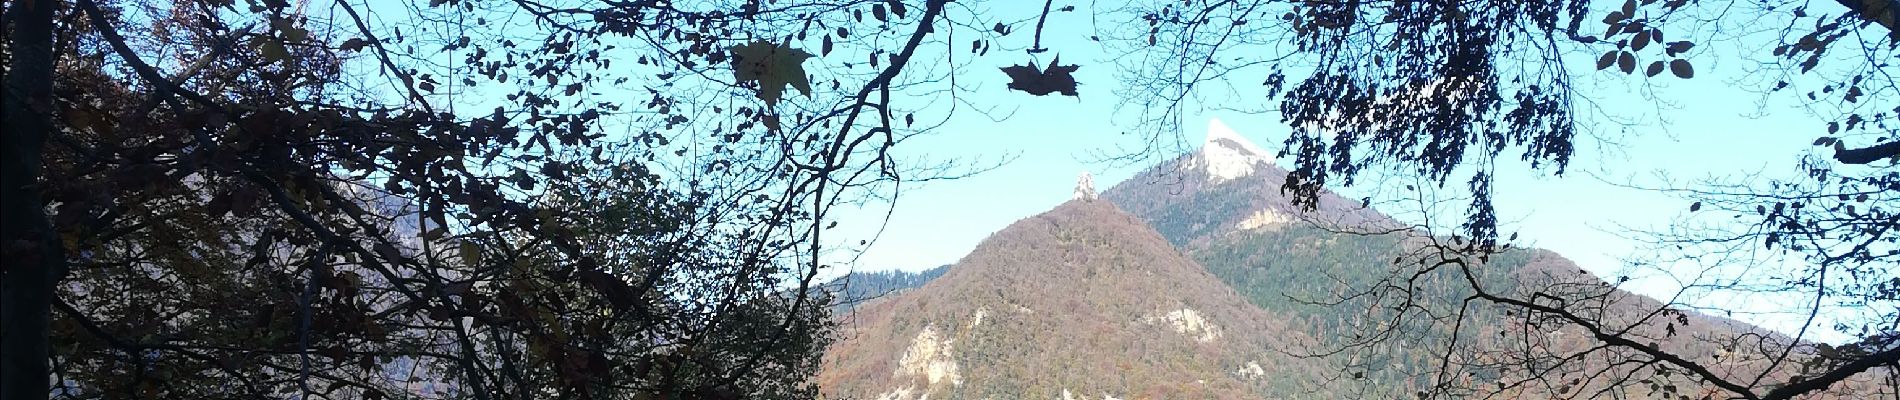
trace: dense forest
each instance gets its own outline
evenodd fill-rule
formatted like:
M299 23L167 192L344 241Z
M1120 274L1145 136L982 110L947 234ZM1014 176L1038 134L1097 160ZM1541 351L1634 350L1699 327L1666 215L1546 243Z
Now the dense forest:
M943 275L951 266L946 265L921 271L911 272L898 270L866 271L849 273L828 283L827 286L834 289L835 303L834 314L840 314L848 311L862 303L874 301L887 295L919 287L926 283Z

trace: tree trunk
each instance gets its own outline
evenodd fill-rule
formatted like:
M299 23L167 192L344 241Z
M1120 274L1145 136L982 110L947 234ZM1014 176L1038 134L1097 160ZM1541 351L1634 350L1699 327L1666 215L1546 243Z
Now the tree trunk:
M52 107L52 20L57 0L17 0L7 10L10 60L7 72L3 108L5 135L0 147L0 247L0 301L0 400L48 399L50 393L49 330L50 306L56 282L65 265L63 245L53 232L40 193L42 149L51 127L48 117Z

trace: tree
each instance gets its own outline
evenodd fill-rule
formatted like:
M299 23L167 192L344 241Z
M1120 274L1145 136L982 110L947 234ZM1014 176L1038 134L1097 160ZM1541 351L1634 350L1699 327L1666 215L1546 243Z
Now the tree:
M1261 76L1264 88L1240 90L1274 101L1256 109L1277 111L1294 130L1281 153L1295 164L1283 189L1310 209L1328 185L1354 185L1369 176L1395 174L1423 181L1426 190L1450 191L1469 202L1453 221L1455 235L1424 238L1387 278L1360 294L1379 298L1367 337L1381 337L1410 320L1458 332L1472 307L1497 309L1540 329L1515 333L1528 346L1484 349L1456 339L1439 348L1444 368L1420 395L1521 394L1528 384L1555 396L1594 396L1591 391L1621 383L1647 383L1681 394L1744 398L1791 398L1871 378L1878 367L1893 370L1900 361L1900 314L1896 314L1895 214L1900 86L1892 77L1900 6L1885 0L1819 2L1627 1L1603 4L1605 11L1584 0L1482 1L1331 1L1327 2L1197 1L1136 5L1123 16L1146 24L1145 30L1108 29L1103 38L1135 55L1127 75L1134 103L1147 111L1151 143L1167 143L1184 104L1200 90L1236 76ZM1743 55L1772 68L1756 73L1768 94L1795 92L1816 104L1816 152L1798 165L1802 178L1769 182L1714 179L1678 189L1698 200L1691 212L1727 212L1751 223L1680 227L1662 235L1676 257L1705 261L1718 254L1744 275L1694 282L1693 287L1811 295L1810 317L1834 306L1854 307L1860 317L1836 328L1862 338L1842 347L1813 343L1805 333L1727 338L1731 348L1752 349L1760 364L1736 372L1725 368L1736 362L1680 353L1651 343L1673 341L1684 323L1675 298L1652 304L1620 295L1615 286L1566 274L1548 274L1514 291L1488 285L1483 261L1509 248L1492 203L1496 170L1521 167L1562 175L1577 152L1576 142L1594 129L1576 106L1591 95L1571 85L1581 71L1578 53L1596 61L1592 69L1617 71L1635 79L1693 79L1710 43L1765 52ZM1439 292L1407 284L1441 275L1463 289L1453 303L1424 308ZM1575 330L1574 343L1540 341L1550 329ZM1482 380L1452 372L1454 365L1474 366ZM1675 390L1679 382L1709 389L1707 393Z
M7 355L0 363L0 395L9 398L28 398L41 396L40 382L47 376L47 331L51 293L59 273L65 268L63 252L44 212L41 191L35 186L42 178L41 166L37 163L51 129L43 108L51 103L53 7L49 4L19 3L6 9L8 42L4 114L7 126L0 172L5 181L0 188L5 225L0 247L9 261L4 282L0 282L0 315L4 315L6 329L0 332L0 354Z
M466 398L805 397L828 327L824 297L814 297L830 208L898 181L931 176L887 156L890 147L922 131L901 99L936 89L947 70L905 74L913 60L941 57L922 45L949 22L944 1L736 2L589 2L465 1L372 5L357 2L37 0L7 3L5 195L4 397L392 397L402 395ZM821 70L805 59L848 56L864 58Z

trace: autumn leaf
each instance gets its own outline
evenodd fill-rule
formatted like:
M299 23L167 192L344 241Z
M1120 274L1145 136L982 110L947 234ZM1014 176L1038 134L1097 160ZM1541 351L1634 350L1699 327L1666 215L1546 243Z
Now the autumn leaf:
M273 63L291 58L291 55L283 42L275 38L263 36L259 36L260 39L254 40L254 46L267 63Z
M802 94L810 96L812 89L802 63L813 55L805 51L762 40L757 40L747 44L731 47L731 65L736 81L757 83L757 97L765 101L768 106L774 106L782 97L787 85L797 89Z
M999 68L1012 79L1007 88L1023 91L1032 95L1041 96L1053 93L1059 93L1069 96L1078 96L1077 87L1078 83L1071 74L1079 69L1079 65L1060 65L1059 56L1044 69L1038 70L1033 61L1026 65L1017 65Z
M480 263L482 254L479 246L471 242L464 241L459 244L460 257L463 262L471 265Z
M1681 59L1677 59L1670 62L1669 67L1672 73L1679 78L1686 79L1692 78L1694 75L1693 69L1687 60Z
M346 51L356 51L360 50L369 44L369 42L360 38L350 38L342 43L338 48L339 50Z

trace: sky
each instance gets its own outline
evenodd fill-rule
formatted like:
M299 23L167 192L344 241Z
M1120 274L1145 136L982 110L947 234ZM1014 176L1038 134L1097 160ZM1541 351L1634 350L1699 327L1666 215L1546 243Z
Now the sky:
M967 178L907 184L895 201L833 212L840 225L828 234L840 251L830 255L834 275L848 271L921 270L954 263L993 232L1070 200L1079 173L1090 173L1102 191L1175 154L1158 154L1146 163L1130 165L1101 162L1097 155L1143 144L1140 136L1127 134L1140 111L1126 108L1121 86L1123 56L1113 55L1089 37L1119 28L1127 16L1091 15L1089 7L1108 7L1098 3L1076 3L1078 11L1052 13L1041 36L1048 53L1026 54L1039 2L953 2L952 20L983 22L952 27L951 38L997 21L1015 26L1016 32L1000 39L996 50L980 57L967 54L964 42L947 43L969 70L956 72L964 87L954 93L963 103L932 133L911 139L893 150L899 158L961 161L973 165L1004 164ZM1574 86L1586 98L1578 104L1585 131L1568 173L1558 176L1509 161L1500 166L1495 200L1505 231L1518 233L1519 244L1553 250L1600 277L1612 277L1631 272L1627 259L1643 256L1644 242L1631 238L1631 229L1661 230L1687 215L1690 200L1626 186L1669 186L1664 177L1680 180L1761 172L1787 174L1820 133L1822 125L1790 95L1764 96L1752 63L1737 46L1705 43L1690 55L1698 74L1687 81L1663 74L1653 79L1593 70L1596 53L1567 55ZM1214 85L1183 107L1180 136L1188 147L1198 146L1211 119L1218 119L1266 150L1278 150L1291 129L1275 115L1228 111L1271 106L1259 91L1261 76L1236 75L1226 86ZM1064 64L1077 64L1080 96L1033 96L1004 88L1008 78L996 68L1032 61L1042 66L1059 56ZM1698 302L1741 311L1778 309L1787 295L1714 295ZM1667 297L1678 289L1672 279L1638 274L1625 288L1654 297ZM1801 325L1794 314L1762 314L1735 317L1787 333ZM822 72L863 58L842 52L806 61L806 70ZM1368 188L1336 188L1351 199ZM919 65L919 73L935 73L943 65ZM1821 340L1838 341L1844 336L1824 332ZM1622 2L1602 1L1597 7L1615 7ZM942 99L914 98L909 101L928 102ZM919 121L936 119L919 113Z
M1821 132L1815 118L1786 95L1765 98L1733 47L1708 46L1693 57L1698 71L1694 79L1675 79L1666 73L1650 79L1592 70L1595 57L1583 53L1570 63L1577 89L1592 100L1581 113L1613 115L1641 122L1633 126L1613 125L1599 117L1584 116L1591 135L1581 139L1569 172L1562 176L1533 172L1520 162L1501 165L1496 203L1507 232L1518 232L1521 244L1553 250L1598 276L1611 277L1629 272L1625 260L1642 255L1643 242L1630 237L1630 229L1663 229L1687 213L1691 200L1622 185L1668 186L1664 177L1679 180L1755 172L1788 173ZM1091 172L1099 189L1106 190L1152 164L1118 166L1096 161L1092 154L1138 143L1127 131L1123 100L1113 95L1118 72L1088 36L1094 33L1086 14L1052 15L1043 40L1067 62L1079 63L1080 97L1037 97L1006 90L1003 73L968 73L981 81L963 95L978 103L999 105L1006 118L970 113L954 115L936 134L904 144L899 153L936 158L1009 162L995 169L967 178L910 185L890 208L874 205L842 213L841 243L875 236L875 242L852 260L838 261L854 270L922 270L956 262L989 235L1015 221L1050 209L1071 198L1078 173ZM1198 146L1210 119L1219 119L1268 151L1278 150L1291 129L1276 116L1219 111L1226 102L1249 101L1244 94L1208 96L1207 103L1189 106L1182 119L1183 140ZM1702 301L1742 309L1775 309L1778 296L1713 296ZM1669 279L1638 275L1626 288L1654 297L1668 296L1676 289ZM1791 315L1772 314L1735 317L1786 332L1799 328L1799 319ZM1029 56L1017 53L980 59L973 68L1008 65ZM1241 77L1240 89L1257 88L1258 77ZM1841 335L1824 332L1820 340L1838 341ZM1034 11L1004 9L995 11L1033 15Z

